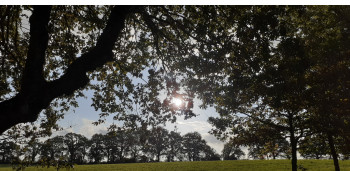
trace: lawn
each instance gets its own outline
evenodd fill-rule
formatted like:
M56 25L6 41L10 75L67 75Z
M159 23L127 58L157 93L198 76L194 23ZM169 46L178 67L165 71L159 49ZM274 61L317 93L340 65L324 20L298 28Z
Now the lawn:
M171 171L176 170L180 171L187 170L212 170L216 171L221 170L254 171L260 170L263 171L272 171L291 170L291 165L289 160L241 160L237 161L212 161L190 162L173 162L169 163L165 162L159 163L146 163L124 164L114 164L92 165L76 165L74 171L95 171L106 170L110 171L115 170L135 171L142 170L146 170L155 171L159 170L163 171ZM327 171L334 170L332 160L298 160L298 164L301 165L309 171ZM350 161L340 161L341 170L346 170L350 171ZM30 167L24 170L29 171L36 170L40 171L49 170L55 171L56 169L52 167L51 169L43 168ZM0 171L11 170L11 167L0 167ZM59 169L64 171L67 169Z

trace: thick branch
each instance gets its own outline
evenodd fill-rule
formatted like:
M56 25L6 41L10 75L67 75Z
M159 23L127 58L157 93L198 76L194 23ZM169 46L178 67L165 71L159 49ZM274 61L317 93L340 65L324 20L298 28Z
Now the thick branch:
M87 85L89 80L85 72L92 71L102 66L107 62L112 60L112 50L119 35L124 27L124 23L127 15L131 10L131 7L121 6L123 7L114 7L111 13L107 24L97 42L96 46L94 47L88 52L84 54L70 65L63 76L59 79L51 82L46 82L43 76L43 67L45 59L45 52L47 47L48 37L47 26L49 19L50 7L40 6L42 7L35 7L33 14L30 19L30 35L31 35L27 61L22 80L21 90L14 98L0 103L0 133L2 133L11 127L19 123L32 122L36 120L41 110L47 108L51 101L59 96L72 94L74 91Z
M51 8L51 6L34 6L34 10L32 15L30 18L30 34L29 49L27 53L27 57L22 79L21 86L21 93L30 93L34 90L42 90L38 86L42 87L45 82L43 75L43 68L45 61L45 52L47 48L48 42L48 30L47 30L49 19Z
M64 75L60 79L53 81L49 83L50 96L57 97L63 95L67 95L72 93L76 90L85 86L89 81L89 80L85 72L92 71L102 66L106 63L113 60L113 55L112 50L119 35L124 27L124 23L127 15L130 11L132 7L121 6L117 6L119 7L114 7L110 15L110 17L106 26L98 40L95 47L88 52L84 54L70 65Z
M33 14L30 18L30 23L31 27L30 32L30 42L29 49L27 53L26 65L24 71L21 82L21 89L19 93L13 98L0 103L0 133L15 125L19 123L27 122L36 120L38 113L43 109L37 109L41 104L39 103L42 92L41 91L45 84L45 81L42 74L43 67L45 59L45 52L47 47L48 39L48 32L47 27L49 19L51 8L50 6L39 6L34 8Z

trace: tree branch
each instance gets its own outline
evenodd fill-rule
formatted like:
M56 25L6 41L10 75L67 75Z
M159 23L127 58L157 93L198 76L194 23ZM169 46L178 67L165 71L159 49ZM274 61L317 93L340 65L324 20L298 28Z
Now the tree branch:
M43 68L45 61L45 53L47 48L48 42L48 34L47 25L48 25L51 8L51 6L34 6L34 10L32 15L29 20L30 24L30 34L29 49L27 53L27 57L22 79L21 82L21 92L26 94L32 92L27 92L37 89L41 91L38 86L42 87L45 82L43 75Z
M34 7L33 15L30 18L30 41L26 64L21 82L21 91L13 98L0 103L0 133L2 133L11 127L19 123L33 122L37 120L39 113L49 105L53 99L63 95L71 95L75 90L85 87L89 81L86 72L92 71L102 66L109 61L113 61L113 55L112 50L119 35L124 27L125 20L128 14L133 8L128 6L114 7L109 17L107 24L94 47L88 52L84 54L70 65L63 76L56 80L50 82L46 82L43 76L43 68L45 60L45 53L48 42L48 32L47 28L51 7L47 6Z
M133 8L124 6L120 6L118 7L114 7L111 13L107 24L97 42L95 47L88 52L84 54L70 65L64 75L60 79L53 81L49 83L50 96L54 97L71 94L76 90L85 86L89 81L88 77L86 76L86 72L91 71L103 66L106 63L113 60L113 55L112 50L118 37L118 36L124 27L124 22L128 13Z
M32 16L30 18L30 42L29 49L27 55L26 63L21 82L21 87L20 91L14 98L4 101L0 103L0 133L15 125L19 123L27 122L31 121L35 121L39 113L42 109L38 110L37 108L41 104L36 102L40 100L40 96L36 93L42 94L42 89L45 85L45 81L42 74L43 67L45 59L45 52L47 47L48 39L48 32L47 27L49 19L51 8L50 6L35 6Z

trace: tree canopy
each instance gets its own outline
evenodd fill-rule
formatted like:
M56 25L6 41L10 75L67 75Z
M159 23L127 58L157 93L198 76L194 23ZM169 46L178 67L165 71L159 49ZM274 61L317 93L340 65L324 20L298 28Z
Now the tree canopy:
M56 121L64 117L64 112L73 106L78 106L75 98L83 96L82 90L93 90L94 94L92 107L101 111L101 119L96 124L103 122L103 118L111 114L116 114L115 119L119 119L129 123L137 121L149 124L157 124L169 120L175 121L174 113L182 113L189 117L194 116L191 110L193 95L179 95L179 87L175 76L176 72L174 65L184 55L192 51L189 47L193 42L183 25L174 24L188 18L196 12L197 7L165 6L138 6L134 7L124 6L33 6L1 6L2 10L1 31L1 64L2 68L1 81L1 100L0 104L2 121L1 128L1 133L19 123L25 123L37 121L42 110L40 122L44 132L50 134L50 128L57 128ZM179 107L171 106L171 99L176 96L184 98L190 103ZM157 97L162 89L169 94L164 100ZM170 49L180 47L184 49ZM182 40L176 38L180 36Z
M0 82L0 133L17 124L39 121L40 127L35 124L24 126L24 130L26 137L36 132L50 134L51 128L58 129L57 122L71 106L78 106L75 98L84 96L83 90L93 91L92 106L101 111L100 118L95 124L103 122L105 117L113 114L115 120L121 120L125 127L133 128L153 126L170 121L175 122L178 115L183 115L187 118L193 117L193 99L197 97L203 102L202 107L214 106L221 117L208 119L216 128L211 132L221 138L229 136L234 140L239 135L243 135L241 139L249 140L249 132L256 131L256 135L264 135L264 131L270 130L276 133L266 142L258 139L244 144L253 142L270 148L270 153L276 154L275 144L285 144L284 138L288 138L291 149L293 171L297 170L297 151L301 141L306 144L308 139L321 135L326 136L336 170L338 170L336 144L338 137L345 137L338 141L349 141L349 113L350 61L348 48L350 32L350 24L349 7L345 6L33 6L1 6L0 25L0 65L1 69ZM189 151L189 160L197 160L199 151ZM181 99L185 102L178 106L172 103L174 98ZM159 156L163 153L160 147L153 149ZM96 134L93 148L101 138ZM98 155L94 156L96 163L101 159ZM201 142L197 134L183 136L196 137ZM154 139L155 143L162 139ZM170 160L174 154L169 154Z

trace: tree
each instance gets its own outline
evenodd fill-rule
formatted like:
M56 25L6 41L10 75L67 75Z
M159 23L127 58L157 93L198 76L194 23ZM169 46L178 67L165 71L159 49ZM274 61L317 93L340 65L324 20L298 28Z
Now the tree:
M245 118L244 120L239 120L242 122L236 122L240 124L231 130L235 133L235 136L231 138L229 142L237 146L247 146L249 152L248 156L252 157L255 159L261 159L265 157L263 156L271 157L274 159L279 156L282 157L289 156L290 146L285 137L286 131L281 130L269 125L254 121L254 120Z
M227 142L224 146L223 150L222 151L223 160L237 160L241 158L241 157L245 155L243 151L239 148L240 147L231 142Z
M202 139L201 135L197 132L190 132L192 133L188 133L183 136L183 146L184 150L183 152L187 155L188 159L188 161L199 161L201 158L200 153L205 151L206 145L207 145L205 140Z
M2 26L0 32L1 40L0 49L2 73L1 78L1 98L0 108L2 112L0 133L19 123L33 122L37 120L41 111L45 109L49 111L53 110L59 112L43 112L44 119L40 120L44 128L56 127L56 121L63 117L65 111L71 106L78 106L74 98L83 96L82 90L89 88L95 91L92 106L102 111L101 116L118 113L117 119L121 117L125 118L126 112L131 110L135 104L143 107L139 109L149 112L142 112L156 115L160 113L161 103L157 97L159 90L163 89L161 75L167 70L174 70L170 68L165 68L175 61L168 56L177 53L180 49L171 49L167 48L175 43L179 47L187 47L181 53L188 53L187 44L190 39L182 25L173 24L187 17L180 15L172 15L186 11L185 7L139 6L134 7L126 6L119 7L105 6L36 6L32 7L22 6L1 6ZM23 30L22 22L29 15L30 32ZM133 84L131 78L146 79L145 84ZM163 119L159 118L150 120L151 123L164 122ZM185 39L180 41L173 36L178 34ZM167 18L158 18L161 11ZM149 70L148 74L144 78L142 72ZM196 13L192 6L188 13ZM96 84L89 83L90 80L98 80ZM189 110L183 109L183 113L191 114ZM167 114L164 118L170 119L171 115ZM95 123L104 122L102 118ZM157 67L159 63L163 67ZM154 117L146 115L145 117Z
M90 151L89 155L90 159L92 159L94 163L98 163L106 156L105 145L105 139L104 135L100 134L94 134L91 139L90 142Z
M129 134L130 138L128 139L129 149L129 155L131 156L131 160L132 160L135 162L137 162L141 160L141 158L140 158L142 154L145 149L144 148L146 142L144 140L143 142L141 136L146 136L144 135L148 133L144 133L146 132L142 130L142 129L138 128L130 133Z
M36 161L36 156L40 154L42 143L37 139L35 138L30 140L25 148L26 148L26 152L30 159L32 163L35 163Z
M69 161L73 163L81 162L81 161L85 155L86 153L86 144L88 140L85 136L79 134L73 133L67 133L63 138L63 142L67 148L67 150L69 154ZM79 155L80 159L78 157Z
M28 36L30 37L28 44L25 44L28 49L26 61L23 67L21 78L20 84L18 88L18 93L13 97L0 103L0 108L2 112L1 119L3 122L0 129L1 133L18 123L33 122L37 119L40 111L48 107L53 99L63 95L70 95L76 90L81 88L88 84L89 80L85 73L100 67L105 63L112 60L112 52L113 46L117 38L124 26L124 22L127 14L129 13L130 7L124 7L120 8L116 7L112 11L108 23L105 28L103 33L99 38L95 46L86 53L69 65L68 69L60 79L49 81L45 80L44 73L45 58L51 53L47 53L49 40L49 28L54 26L49 25L51 11L52 7L48 6L34 6L33 13L30 18L30 31ZM5 33L14 32L11 36L11 41L7 36L8 43L4 39L3 43L16 48L19 46L18 39L19 39L18 28L13 30L3 30L1 35L5 35ZM10 24L18 27L19 18L17 15L17 19ZM13 9L10 7L3 7L8 12ZM22 10L17 8L17 14ZM5 61L5 56L3 56L1 61ZM22 56L14 56L14 58L19 58ZM11 19L4 22L10 23ZM5 55L11 55L7 53Z
M349 59L347 55L349 40L349 16L348 14L349 8L345 6L338 7L330 6L323 7L311 7L305 17L309 18L309 16L316 16L319 18L313 20L318 20L317 25L311 25L312 20L303 20L307 22L299 27L305 34L305 39L307 43L306 49L313 65L308 73L308 79L307 79L311 97L312 97L309 102L309 109L313 114L313 129L319 134L326 135L331 154L334 162L335 170L340 170L338 162L338 157L335 140L337 136L347 137L348 128L347 123L349 119L349 97Z
M308 158L315 159L320 159L324 158L328 153L329 155L329 148L327 145L327 141L323 134L317 134L315 135L313 135L306 137L302 140L301 140L299 152L302 157L308 159Z
M261 6L253 6L232 12L232 25L229 30L223 29L226 34L235 33L235 39L216 46L215 53L220 54L212 58L208 58L208 62L212 69L207 72L188 70L194 76L187 82L192 82L193 89L199 93L199 97L204 100L204 105L215 105L223 120L210 120L217 126L216 133L225 133L227 127L236 127L236 122L231 122L241 119L242 114L247 116L254 120L274 127L280 131L288 131L292 155L292 170L297 170L297 161L296 154L299 140L308 135L322 131L329 135L328 140L334 161L335 170L339 170L336 151L334 147L334 134L345 132L346 128L348 106L348 78L349 62L345 54L348 50L349 22L348 8L327 6L322 7L302 6L291 7ZM201 57L196 64L204 61ZM222 48L228 43L229 47ZM188 66L188 68L195 68L195 66ZM205 85L201 84L205 78ZM208 56L211 52L206 50ZM225 20L228 24L231 20ZM318 129L312 128L318 125Z
M347 57L349 18L347 7L277 6L157 6L128 7L82 6L43 6L37 7L1 6L0 49L1 74L0 107L1 114L0 133L19 123L36 122L41 111L44 116L40 121L43 128L55 128L57 120L61 118L70 105L77 106L74 99L79 96L83 96L82 91L87 89L94 90L93 107L101 112L101 118L96 124L103 122L105 116L115 113L115 119L138 122L142 125L155 125L169 120L176 121L176 114L184 114L185 118L196 116L191 110L195 95L203 101L203 106L215 105L223 120L216 120L218 128L217 133L226 132L224 128L235 127L233 121L248 117L254 121L269 125L282 132L288 132L292 155L292 165L293 171L297 170L297 160L296 156L299 140L306 135L319 131L327 133L336 170L338 170L336 153L333 133L346 135L349 106L348 79L349 62ZM173 97L179 97L188 101L179 107L170 104ZM22 30L22 20L29 14L30 32ZM161 101L158 94L164 90L168 97ZM133 79L143 80L135 83ZM311 128L311 124L319 126Z
M42 144L40 151L40 160L45 163L49 166L51 162L56 162L57 159L58 161L60 157L64 157L65 155L66 149L64 145L64 141L63 136L55 136L55 137L48 139Z
M85 137L83 137L80 142L82 143L78 145L80 145L79 152L77 155L77 163L80 164L86 163L86 157L88 157L89 147L91 146L89 146L90 144L89 139L88 139Z
M208 145L205 145L205 146L202 153L203 153L201 159L201 161L211 161L220 160L220 156L213 148Z
M117 147L118 139L116 137L116 133L114 132L108 132L105 136L104 134L105 147L107 158L107 162L112 163L116 162L117 155L118 151L118 145Z
M312 89L318 87L308 82L311 75L316 74L322 78L322 72L318 72L319 66L317 60L326 61L331 60L333 55L326 50L330 47L337 52L335 46L345 47L338 41L334 41L333 37L348 40L344 30L347 30L346 24L337 20L341 20L340 14L347 15L343 12L340 12L327 7L323 8L298 6L294 7L258 6L244 8L239 9L231 8L232 20L224 20L228 23L235 23L230 26L221 28L226 35L233 34L234 39L228 40L223 39L222 43L215 42L213 53L206 49L198 54L207 54L207 58L203 57L192 63L187 60L188 66L186 72L193 75L188 80L192 89L198 93L205 105L214 105L220 114L221 119L211 121L218 129L214 130L217 134L226 133L226 128L233 128L238 126L236 120L248 117L257 122L272 126L282 132L287 131L291 148L292 158L292 170L297 171L297 150L299 140L314 131L310 125L317 119L313 115L320 112L313 112L316 106L310 107L315 102L320 106L319 99L329 99L320 97L316 99ZM334 87L328 89L330 97L335 90L341 90L344 94L347 89L344 82L339 81L347 74L341 74ZM207 62L211 69L204 72L200 70L192 70L194 64ZM343 61L339 63L344 73L348 73L347 62ZM325 25L318 25L313 21L321 18L325 19ZM313 34L322 30L327 33L319 34ZM338 103L343 98L335 98ZM345 109L345 106L341 108L335 107L332 109ZM338 118L334 114L331 120ZM325 94L323 90L317 94ZM316 46L309 46L311 42ZM324 53L332 56L324 56ZM323 88L323 84L317 84ZM324 44L320 42L328 42ZM329 124L335 126L336 124Z
M109 133L105 135L105 147L107 154L107 160L112 163L117 162L124 162L124 160L125 156L129 153L129 149L131 145L130 142L132 142L130 139L132 138L133 130L123 129L118 128L115 132L115 130L110 131Z
M159 127L154 127L154 128L150 130L150 135L148 138L148 152L155 154L156 158L156 161L159 162L162 155L166 154L168 150L169 136L168 130L164 129L166 128L161 127L157 126Z
M181 137L180 133L174 131L170 131L169 135L167 151L167 161L170 162L174 161L176 156L181 162L182 158L183 147L182 142L182 135Z

